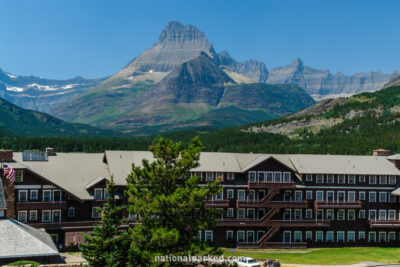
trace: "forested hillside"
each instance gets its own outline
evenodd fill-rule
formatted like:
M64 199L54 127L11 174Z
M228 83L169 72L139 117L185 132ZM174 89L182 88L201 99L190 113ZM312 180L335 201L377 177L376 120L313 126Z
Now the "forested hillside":
M400 87L392 87L373 93L364 93L346 99L336 100L333 105L327 105L320 107L317 112L313 107L289 117L244 126L214 131L209 128L201 128L165 134L163 135L186 143L193 137L198 135L208 151L233 152L276 153L355 154L367 155L371 154L373 149L380 148L390 149L394 153L400 153ZM53 146L58 151L101 152L107 149L136 150L147 150L152 143L154 136L149 137L125 138L90 138L85 139L79 138L25 138L3 137L0 142L0 148L12 148L16 150L29 149L43 149L47 146ZM267 132L268 127L277 128L296 122L300 125L303 120L303 126L285 134ZM321 124L317 127L304 126L305 122L313 120L323 122L336 120L335 124L331 123Z

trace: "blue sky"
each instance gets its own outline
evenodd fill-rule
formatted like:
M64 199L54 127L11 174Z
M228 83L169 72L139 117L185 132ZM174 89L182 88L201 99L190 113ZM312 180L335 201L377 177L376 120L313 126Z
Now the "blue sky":
M400 1L337 0L333 1L280 1L237 1L163 0L159 1L79 0L17 0L0 0L0 68L15 74L34 75L49 78L70 78L78 75L90 78L106 76L117 72L133 58L154 44L165 25L172 20L177 20L185 24L192 24L204 31L209 40L217 51L227 50L237 61L252 58L264 61L269 69L278 66L288 65L293 58L300 57L306 64L316 68L329 69L334 73L340 71L351 74L363 71L378 70L389 72L395 69L400 69L399 35L400 23Z

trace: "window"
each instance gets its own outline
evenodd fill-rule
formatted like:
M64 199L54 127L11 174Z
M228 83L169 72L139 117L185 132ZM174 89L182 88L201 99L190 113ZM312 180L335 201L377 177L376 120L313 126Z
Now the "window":
M244 219L245 217L245 209L243 208L239 208L237 212L237 215L238 219Z
M317 174L316 183L324 183L324 175L322 174Z
M379 232L379 242L386 242L386 232Z
M369 220L375 220L376 218L376 210L369 210L369 218L368 216Z
M334 211L332 210L327 210L326 213L326 219L329 220L334 220Z
M385 192L379 192L379 202L387 202L387 193Z
M318 219L323 220L324 216L324 210L322 209L318 209L316 212L316 219Z
M53 193L53 201L61 201L62 199L62 194L60 190L54 190Z
M75 217L75 208L74 207L70 207L69 209L68 207L68 217Z
M234 173L230 172L229 171L227 178L227 180L234 180Z
M223 200L223 190L220 192L216 195L215 195L214 199L217 200Z
M344 184L345 182L345 175L341 174L339 174L338 177L338 183L340 184Z
M345 211L343 210L338 210L337 215L337 220L344 220L345 218Z
M365 219L365 210L359 210L359 219Z
M302 210L300 209L296 209L294 213L294 217L296 217L293 219L297 220L301 220L302 218Z
M251 182L256 182L256 172L254 171L250 171L249 174L248 181Z
M323 241L323 232L321 231L316 231L316 241Z
M316 194L316 201L323 201L323 193L325 192L321 191L317 191Z
M348 220L355 220L355 210L351 209L349 209L348 212Z
M382 184L387 184L387 176L385 175L381 175L379 178L379 183Z
M354 242L355 240L355 232L353 231L348 231L347 234L347 241L350 242Z
M205 233L205 240L206 242L210 242L213 241L213 231L211 230L206 230Z
M395 195L391 195L389 192L389 202L393 203L397 203L396 202L397 199Z
M389 184L393 184L391 185L396 184L396 176L389 176Z
M327 231L326 234L326 241L329 242L333 242L334 238L334 232L332 231Z
M369 234L368 241L371 242L376 242L376 232L369 232Z
M52 201L52 197L51 190L43 190L43 195L42 199L43 197L43 202L50 202Z
M360 184L361 182L364 183L365 181L365 175L361 175L360 174L359 179Z
M0 210L0 218L4 218L5 216L5 211L4 210Z
M300 231L294 231L294 242L301 242L302 240L302 232Z
M237 231L237 242L244 242L245 240L245 231Z
M306 181L311 182L313 181L312 176L312 174L306 174Z
M52 213L53 217L52 215L53 222L61 222L61 210L53 210Z
M95 219L100 218L101 213L100 212L99 207L93 207L92 210L92 218Z
M290 183L291 181L291 173L289 172L284 172L283 174L284 178L284 182Z
M206 172L206 181L214 181L214 173L212 172Z
M312 217L312 209L306 209L306 217L307 219L311 219Z
M376 176L374 175L370 175L369 178L369 184L376 184Z
M295 201L301 201L302 199L302 191L295 191Z
M15 170L15 182L23 182L23 170Z
M330 202L333 202L334 200L334 191L327 191L326 194L326 200Z
M349 191L348 194L348 201L351 202L355 202L355 192L353 191Z
M345 200L345 192L343 191L339 191L338 193L337 191L337 196L338 202L344 202Z
M396 233L394 232L389 232L388 235L388 242L395 241L396 239Z
M202 239L202 232L200 229L198 232L197 239L201 241Z
M227 217L233 217L234 209L232 208L228 208L227 211Z
M283 216L283 220L291 220L291 209L285 209Z
M28 191L26 190L19 190L18 193L18 201L20 202L24 202L28 201Z
M30 190L30 199L33 200L38 200L38 190Z
M266 172L266 181L269 182L273 182L273 172Z
M258 181L264 181L265 177L265 172L259 171L258 174Z
M219 181L223 181L224 180L224 176L222 172L218 172L216 176Z
M365 240L365 232L363 231L359 231L358 234L358 239L361 240Z
M379 220L386 220L386 210L379 210Z
M312 200L312 194L313 196L312 191L306 191L306 199L308 200Z
M234 197L234 190L232 189L228 189L227 192L227 198L229 199L233 199Z
M94 199L97 200L101 200L103 197L103 189L99 188L95 188L94 191Z
M226 240L231 241L233 241L233 231L231 230L227 230L226 233Z
M344 235L344 231L338 231L337 234L337 241L340 242L344 242L345 240Z
M369 192L369 202L376 202L376 192Z
M349 175L348 178L348 183L351 184L355 184L355 175Z
M238 197L236 198L239 200L245 200L245 190L237 190Z
M29 219L29 220L34 221L38 220L37 219L37 210L31 210L29 214L30 214Z
M305 239L308 240L312 240L312 231L306 231Z
M359 192L359 200L365 200L365 193L366 192L363 191Z
M27 221L27 211L18 211L18 221L24 223L28 222Z
M274 181L277 182L281 182L282 172L274 172Z
M388 220L394 221L396 217L396 211L394 210L389 210L388 213Z
M327 183L331 183L330 184L334 183L334 175L332 174L328 174L327 179Z
M51 222L51 211L47 210L43 210L42 213L42 222Z

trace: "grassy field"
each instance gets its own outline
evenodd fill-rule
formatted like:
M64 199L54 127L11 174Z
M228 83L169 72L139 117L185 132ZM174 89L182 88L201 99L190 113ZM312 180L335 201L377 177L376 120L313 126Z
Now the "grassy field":
M399 263L400 259L400 248L362 247L354 247L350 248L332 248L310 249L276 250L278 249L259 250L237 249L232 253L232 249L224 249L224 256L246 256L254 258L258 260L265 260L266 258L277 259L283 263L292 264L339 265L354 264L362 262L396 263Z

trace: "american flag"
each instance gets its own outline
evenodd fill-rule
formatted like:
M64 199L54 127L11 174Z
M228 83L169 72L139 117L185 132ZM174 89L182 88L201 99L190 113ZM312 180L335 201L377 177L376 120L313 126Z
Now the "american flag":
M16 182L15 181L15 173L14 169L10 166L8 165L4 165L4 174L6 178L7 179L12 183Z

